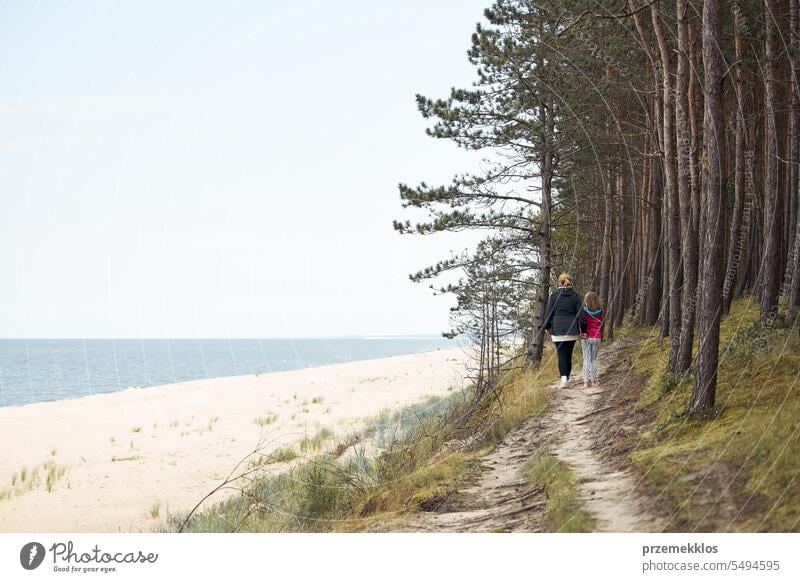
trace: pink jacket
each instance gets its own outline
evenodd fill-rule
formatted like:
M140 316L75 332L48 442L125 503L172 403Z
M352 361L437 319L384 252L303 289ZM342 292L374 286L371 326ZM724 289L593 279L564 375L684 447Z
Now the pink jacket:
M604 317L604 310L600 309L593 311L589 310L585 305L583 308L586 324L586 337L589 339L602 339L601 325Z

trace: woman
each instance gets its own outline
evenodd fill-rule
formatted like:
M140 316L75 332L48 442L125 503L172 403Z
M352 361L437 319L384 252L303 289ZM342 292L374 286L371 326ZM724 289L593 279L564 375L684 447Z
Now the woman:
M585 330L586 325L582 310L581 300L572 287L572 277L567 273L563 273L558 278L559 286L550 297L548 302L544 327L546 331L552 338L557 354L559 371L561 378L561 388L566 387L571 374L573 349L576 341L580 339Z

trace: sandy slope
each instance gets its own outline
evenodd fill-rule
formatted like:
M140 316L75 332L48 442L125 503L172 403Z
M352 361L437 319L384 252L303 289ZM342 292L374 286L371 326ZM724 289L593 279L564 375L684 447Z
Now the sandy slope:
M254 421L272 412L279 418L264 429L277 438L273 446L294 443L326 426L341 435L357 427L361 418L418 401L426 395L446 393L451 386L461 388L462 351L446 350L277 373L203 380L46 403L0 408L0 531L146 531L159 521L150 513L186 510L227 475L231 468L255 446L263 429ZM52 473L64 472L47 492L46 476L50 468ZM29 491L28 486L38 466L37 484Z

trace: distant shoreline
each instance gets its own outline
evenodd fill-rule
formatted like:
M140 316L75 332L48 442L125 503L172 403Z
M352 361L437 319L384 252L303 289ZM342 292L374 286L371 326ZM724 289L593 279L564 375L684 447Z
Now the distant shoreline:
M5 409L23 408L47 404L53 404L84 399L97 398L133 391L138 391L207 382L229 379L238 379L255 378L267 375L340 366L378 360L386 360L408 356L450 351L463 352L464 348L460 347L442 349L438 348L434 350L374 357L335 363L313 365L269 372L219 376L174 382L149 385L133 386L90 394L85 394L22 404L16 404L4 405L0 402L0 412Z
M302 456L298 441L326 431L342 436L357 429L366 417L415 403L429 395L443 396L462 385L465 351L457 348L316 366L295 370L198 380L0 408L0 532L27 532L148 531L167 513L186 510L210 490L254 447L262 431L271 435L273 448L288 447Z
M212 339L134 339L58 340L38 339L0 340L0 372L3 376L3 383L0 387L0 408L79 398L193 381L307 369L324 366L460 347L463 343L438 337L369 337L328 339L316 338L286 340Z

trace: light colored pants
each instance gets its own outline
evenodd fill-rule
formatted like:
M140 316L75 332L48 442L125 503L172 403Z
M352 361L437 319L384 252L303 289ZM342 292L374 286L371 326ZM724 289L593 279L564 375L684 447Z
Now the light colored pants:
M583 356L583 369L584 381L588 383L589 381L598 379L597 366L597 358L601 340L600 338L581 339Z

